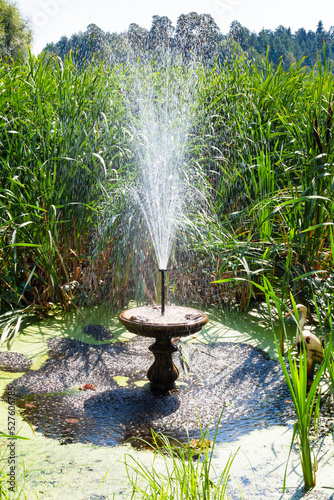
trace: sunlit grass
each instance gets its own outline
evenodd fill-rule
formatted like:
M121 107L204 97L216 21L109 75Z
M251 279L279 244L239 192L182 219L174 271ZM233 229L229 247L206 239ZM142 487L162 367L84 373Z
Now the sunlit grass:
M237 452L229 457L223 469L218 471L212 462L219 423L218 423L213 441L209 441L209 430L202 431L200 439L194 442L188 438L188 442L184 445L175 441L171 441L167 436L160 433L155 433L152 429L153 444L148 445L154 452L154 458L151 466L146 466L133 456L127 456L125 462L129 481L132 488L132 498L168 500L190 500L199 499L215 500L228 498L228 485L230 478L230 470ZM242 498L242 491L239 496Z
M169 79L183 101L182 90L194 73L192 125L185 140L185 157L182 168L189 185L188 214L182 218L171 257L169 276L175 299L210 304L224 299L208 282L223 276L242 276L251 279L264 274L286 301L291 293L312 308L325 295L333 302L334 279L333 268L334 242L333 237L334 193L331 169L334 159L332 116L334 86L330 67L318 65L310 73L297 64L287 71L281 66L275 68L265 59L261 68L238 57L219 67L205 68L200 65L190 68L153 62L150 72L135 65L119 68L93 64L78 69L71 60L29 58L29 63L1 67L0 82L4 90L0 95L1 188L0 197L0 292L2 312L8 313L1 322L3 338L15 335L24 319L32 315L46 316L56 302L64 309L106 299L122 307L129 299L146 300L148 295L157 300L154 250L143 218L130 202L127 187L137 174L136 145L136 109L129 115L129 102L135 91L138 72L150 75L146 90L153 86L153 97L163 104L165 83ZM233 293L241 308L247 308L254 293L252 284Z
M273 335L277 353L287 385L289 389L295 409L296 414L289 456L287 461L283 483L283 488L285 492L287 468L293 445L297 442L299 448L305 488L310 490L316 483L317 460L312 458L315 454L312 448L310 431L313 423L315 430L318 426L321 391L320 381L326 370L329 374L333 384L333 357L332 324L330 319L330 331L327 344L324 348L324 358L317 370L310 386L308 378L306 352L304 343L302 341L302 348L298 362L296 358L297 352L293 357L291 345L287 342L287 338L284 317L287 311L291 312L286 302L282 300L282 296L277 295L273 287L267 279L262 275L262 284L253 281L252 285L263 293L267 304L269 318L271 318L273 330ZM297 327L300 328L295 299L290 294L293 314ZM281 339L277 339L273 322L278 321L280 325ZM222 284L227 279L216 282ZM331 309L328 305L330 318ZM286 355L288 364L289 370L286 364Z

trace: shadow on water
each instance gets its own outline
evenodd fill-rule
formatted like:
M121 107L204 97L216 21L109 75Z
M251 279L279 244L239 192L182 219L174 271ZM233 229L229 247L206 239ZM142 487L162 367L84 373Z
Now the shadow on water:
M279 326L278 321L272 325L268 315L267 305L263 304L256 304L248 313L242 313L237 309L226 310L214 308L207 311L210 320L206 327L204 327L201 333L201 338L208 343L226 342L245 343L255 346L268 353L274 359L278 359L274 339L274 332L279 339ZM286 319L286 328L288 337L293 343L296 331L296 325L292 319Z
M120 388L90 397L84 404L85 415L98 427L105 430L109 423L112 433L116 430L119 434L122 441L129 441L135 445L140 445L139 439L151 440L151 428L155 428L155 422L171 416L176 413L180 405L179 395L177 392L166 394L155 394L148 388L133 388ZM107 439L105 444L109 444Z
M18 396L17 403L26 417L38 431L65 444L76 442L93 443L97 445L112 446L129 440L133 445L140 438L149 440L153 428L185 443L188 431L191 438L200 438L200 425L214 428L222 410L223 414L218 434L218 442L227 441L252 430L286 422L293 414L292 403L279 364L262 351L246 344L221 343L212 345L192 344L187 345L191 373L186 378L177 359L181 375L178 387L166 394L153 394L148 386L140 387L135 385L146 380L146 373L153 360L148 348L152 340L136 338L128 342L91 345L72 339L55 339L49 341L50 357L39 370L30 371L10 384ZM126 387L120 387L116 381L121 378ZM90 390L79 390L91 383Z
M105 305L93 306L82 309L80 314L76 309L65 313L60 311L53 316L45 320L37 320L25 328L15 340L14 344L10 346L11 350L17 351L26 354L33 363L39 365L39 360L48 353L47 342L54 337L58 337L70 339L75 339L87 343L98 345L101 343L91 336L87 336L83 331L84 327L89 324L103 325L107 329L113 333L114 340L126 340L132 337L118 321L118 312L110 310L110 305L104 304ZM9 346L3 346L2 350L9 348Z

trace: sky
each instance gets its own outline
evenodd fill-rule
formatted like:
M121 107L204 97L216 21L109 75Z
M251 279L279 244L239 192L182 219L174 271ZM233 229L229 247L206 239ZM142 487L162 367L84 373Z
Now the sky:
M293 32L302 27L308 30L315 31L319 20L323 22L326 31L334 24L334 5L333 0L319 0L315 2L308 0L202 0L168 0L164 1L152 0L16 0L16 4L23 16L30 19L34 37L32 51L37 55L49 42L56 42L64 35L69 37L74 33L86 30L88 24L93 23L105 31L120 33L127 30L131 23L135 23L144 28L150 29L153 15L166 16L171 20L175 28L178 16L192 12L196 12L200 14L211 14L223 34L227 34L232 21L236 20L252 31L258 32L263 28L275 30L279 25L291 28Z

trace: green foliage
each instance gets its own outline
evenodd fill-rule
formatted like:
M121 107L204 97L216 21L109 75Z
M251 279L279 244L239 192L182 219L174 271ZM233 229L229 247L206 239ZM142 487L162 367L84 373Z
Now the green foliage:
M295 408L297 421L294 425L291 447L298 436L300 455L305 487L308 489L316 485L315 474L317 469L316 464L312 463L310 439L310 429L313 419L316 428L316 419L319 414L319 409L321 393L319 386L320 379L325 371L332 353L332 333L326 349L326 355L324 360L318 369L315 377L310 387L308 387L306 353L304 343L302 343L302 350L298 367L296 359L292 357L290 349L287 350L290 374L287 369L276 339L277 350L282 368ZM274 299L274 302L281 318L282 314L280 305L278 301ZM293 304L295 317L298 318L296 307L296 303L292 300ZM285 489L285 477L284 479L284 491Z
M333 385L333 340L332 323L330 318L330 331L327 344L324 348L324 358L316 373L314 378L309 386L307 371L307 360L305 344L301 343L302 349L299 355L299 362L291 355L292 348L288 343L283 313L288 310L287 305L275 291L267 279L262 275L261 283L253 281L249 283L256 289L260 290L266 300L269 316L272 322L277 353L292 399L296 413L296 421L294 425L290 451L286 466L283 483L283 492L285 492L287 467L293 445L297 441L299 448L305 488L310 490L316 483L317 460L312 461L312 451L310 431L313 422L315 430L318 424L321 392L320 381L326 369L330 376L331 381ZM277 317L280 325L280 332L287 344L286 354L288 358L288 367L285 361L282 346L282 341L278 342L275 332L274 321L277 322ZM299 327L299 319L295 301L291 295L292 310L288 313L293 315L295 322ZM328 315L331 319L331 309L328 305ZM237 278L231 281L236 283L240 280ZM221 283L229 279L218 281Z
M297 63L309 69L313 68L319 56L324 63L325 60L334 62L334 26L326 32L320 20L315 32L310 30L306 32L304 27L292 34L292 30L281 25L277 27L275 31L263 28L259 33L252 32L237 21L233 21L227 34L223 36L211 15L192 12L178 16L175 29L167 16L153 16L150 30L145 29L135 23L131 23L127 31L122 34L105 32L93 24L89 25L86 31L73 34L69 39L64 36L56 43L52 43L43 49L64 58L71 51L76 55L76 59L79 64L94 57L115 64L138 58L149 60L161 51L168 51L175 55L182 56L183 62L188 63L195 59L200 60L207 66L213 66L216 59L222 64L230 58L232 46L240 55L246 56L248 60L261 66L261 62L268 56L269 60L276 67L281 65L287 70Z
M187 63L195 59L202 59L205 64L212 64L217 57L224 51L220 51L220 44L223 38L217 25L211 15L192 12L186 15L182 14L177 21L176 28L173 27L171 21L165 16L153 16L151 30L146 30L135 23L131 23L126 33L121 34L105 32L95 25L89 25L86 31L73 34L69 39L63 36L58 42L48 45L44 50L64 58L71 50L76 60L80 65L84 61L90 60L93 56L100 61L104 60L110 63L117 64L140 58L150 60L156 56L160 51L169 51L177 57L182 56L183 61Z
M31 43L32 39L32 33L27 20L22 17L14 2L10 0L0 0L0 59L6 60L7 59L17 59L19 55L26 56L28 52L27 48L27 44Z
M114 43L115 34L106 33L94 24L89 24L84 32L75 33L69 38L63 35L57 43L51 43L44 49L43 53L58 55L62 59L66 59L70 52L72 59L80 68L95 61L109 61L114 60L120 63L126 58L122 57L123 51L122 47L121 36L119 38L119 42L117 50Z
M318 63L310 73L299 64L286 71L282 64L276 68L267 58L260 67L239 56L235 46L226 63L212 67L181 65L170 59L168 65L158 57L149 63L141 61L143 76L147 64L151 65L150 78L143 84L155 86L155 97L163 102L164 83L169 80L177 90L193 80L193 125L187 138L184 172L188 176L190 209L183 221L177 246L173 253L173 271L169 278L180 301L194 298L201 287L200 300L212 303L212 288L208 282L220 277L241 276L254 279L262 273L284 300L289 300L289 291L314 312L318 303L320 320L328 324L327 305L334 302L333 239L333 84L330 65ZM137 170L136 145L141 139L135 133L136 108L129 111L134 101L138 68L133 63L120 67L96 64L77 66L69 56L65 61L45 55L37 59L31 58L28 65L3 66L0 77L2 86L0 136L1 182L0 202L1 226L0 291L4 325L10 323L12 333L17 331L17 321L33 311L42 316L58 301L66 308L90 297L94 300L108 296L115 303L125 304L132 293L141 301L148 292L154 297L157 289L153 272L145 270L155 266L151 243L142 220L130 205L126 189ZM256 294L252 285L241 285L233 294L244 309ZM169 32L171 26L160 18L154 20L155 31ZM184 256L190 247L194 252L184 265ZM187 273L189 282L198 285L185 287L183 275ZM224 300L223 294L217 292L214 301Z
M247 42L247 34L238 26L234 26L234 42L219 41L218 48L225 43L226 55L216 66L197 65L193 89L193 127L185 140L186 158L182 167L189 179L191 207L180 231L178 245L173 251L169 280L179 300L194 299L199 288L199 300L210 302L224 300L224 294L213 294L209 281L219 278L226 282L238 277L232 293L243 309L260 293L263 300L269 295L282 310L289 301L306 303L323 328L331 327L334 298L334 247L333 224L334 190L333 163L334 147L333 126L334 86L330 64L319 63L309 72L300 63L286 70L283 63L276 66L270 62L270 50L261 65L250 63L238 49ZM82 65L74 63L71 55L64 59L44 54L41 58L30 58L27 64L16 62L1 67L0 80L0 257L1 343L17 334L24 319L34 314L45 316L57 302L65 309L90 297L124 305L134 294L138 301L158 289L151 267L155 266L152 245L143 226L143 220L129 203L127 185L137 174L136 141L144 140L134 133L138 109L132 109L138 66L114 67L82 59ZM216 489L209 472L186 458L192 453L189 448L178 460L166 441L173 466L172 472L165 477L151 474L138 463L134 465L153 488L147 495L176 495L177 488L192 484L196 495L204 494L216 498L225 493L230 461ZM333 357L329 346L324 365L319 370L310 392L306 394L304 357L299 366L289 356L290 374L282 366L295 404L297 420L294 437L299 436L306 484L310 487L312 470L308 440L311 413L315 403L317 385L322 372L326 367L333 383ZM192 66L173 63L161 65L158 56L145 73L147 62L140 61L144 84L154 86L152 97L164 103L164 84L168 79L181 91L194 70ZM157 33L162 33L165 47L173 33L168 20L155 18L150 33L141 33L152 50L156 50ZM106 49L102 35L91 25L85 49L95 53L97 60ZM186 36L185 49L195 41ZM138 483L134 483L134 491L143 493ZM200 21L193 15L194 30ZM285 338L283 331L280 341L282 350ZM209 461L211 455L203 448Z
M282 63L285 69L289 69L294 63L301 63L304 67L312 68L317 61L318 54L323 55L323 44L325 44L327 58L334 62L334 48L333 25L327 32L323 26L322 21L319 21L316 31L309 30L308 32L302 27L293 34L291 29L280 25L274 31L264 28L258 33L251 32L237 21L232 21L230 28L229 35L240 44L243 50L248 51L253 48L260 56L265 57L267 53L270 61L276 66Z
M333 134L332 129L333 87L331 70L328 65L323 67L320 62L310 74L299 65L287 71L281 65L276 69L267 58L261 69L242 60L226 63L220 71L213 70L206 73L206 83L202 85L203 115L199 133L206 138L203 159L210 174L215 194L216 221L210 226L211 238L203 243L206 249L218 254L221 264L218 276L226 273L242 275L250 277L261 270L281 294L288 300L290 289L299 302L305 302L314 307L314 295L319 304L324 290L333 303L333 238L332 234L333 208Z
M0 266L0 291L2 312L8 311L2 319L13 327L4 331L2 341L9 335L16 332L23 317L32 313L45 314L55 302L60 302L65 310L73 300L73 285L76 271L80 278L85 267L85 254L91 251L90 242L98 212L97 203L107 179L106 163L115 155L114 144L119 131L118 116L120 112L119 103L121 99L119 77L111 72L107 74L102 66L91 66L82 71L76 68L69 57L64 63L54 58L48 60L31 58L28 65L15 64L11 66L3 66L0 77L2 89L0 107L2 114L0 124L0 159L1 163L0 222L1 255ZM105 91L105 86L110 85L110 96Z
M126 464L129 481L133 489L131 498L170 500L177 498L179 500L193 500L197 499L218 500L228 498L227 489L230 476L230 470L236 455L230 456L223 470L215 470L212 461L219 423L218 423L213 443L209 443L209 431L201 432L201 437L194 447L193 440L188 439L188 443L184 445L175 441L171 442L168 437L160 433L155 433L152 429L153 445L149 445L154 452L153 466L149 468L133 457L126 457ZM162 463L164 472L159 472Z

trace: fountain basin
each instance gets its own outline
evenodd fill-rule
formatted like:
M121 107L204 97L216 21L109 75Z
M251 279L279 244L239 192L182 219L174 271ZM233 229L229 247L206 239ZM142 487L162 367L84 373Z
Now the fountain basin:
M150 380L152 389L160 391L167 391L173 388L179 375L179 372L172 359L172 355L179 349L170 341L174 337L182 337L191 335L201 330L208 320L208 316L204 313L196 309L177 306L167 306L163 315L161 313L161 306L144 306L127 310L123 312L119 315L120 322L126 327L129 332L145 337L150 337L155 338L155 343L149 347L155 358L154 362L147 372L148 379Z
M160 306L141 306L143 307L132 308L120 313L119 318L120 322L126 327L129 332L142 336L155 338L159 335L169 338L187 336L199 332L203 326L208 322L208 315L196 309L178 306L167 306L162 317Z

